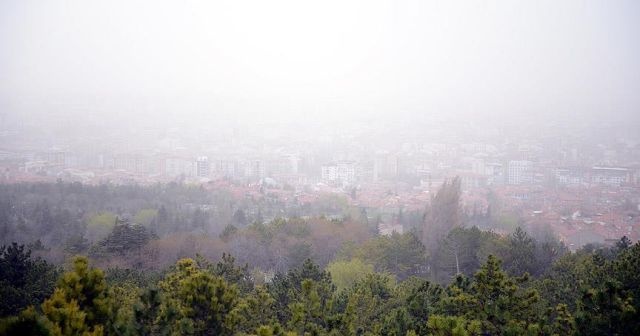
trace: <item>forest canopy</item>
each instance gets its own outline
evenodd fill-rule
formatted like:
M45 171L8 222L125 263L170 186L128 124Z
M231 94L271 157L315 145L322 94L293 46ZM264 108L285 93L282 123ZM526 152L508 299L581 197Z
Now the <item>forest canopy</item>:
M223 193L181 185L135 186L88 186L76 184L3 185L0 200L4 245L0 250L0 335L455 335L628 335L640 333L640 280L636 271L640 265L640 246L624 237L610 246L591 244L573 252L552 235L535 236L520 226L508 234L480 228L474 223L492 222L491 214L467 213L460 204L458 180L444 185L421 214L421 221L403 219L417 216L400 212L391 218L407 229L402 233L381 234L373 224L377 219L361 209L350 208L337 198L320 200L334 203L341 213L330 215L317 213L312 209L330 209L328 205L291 209L291 216L274 216L281 204L271 204L259 199L240 201Z

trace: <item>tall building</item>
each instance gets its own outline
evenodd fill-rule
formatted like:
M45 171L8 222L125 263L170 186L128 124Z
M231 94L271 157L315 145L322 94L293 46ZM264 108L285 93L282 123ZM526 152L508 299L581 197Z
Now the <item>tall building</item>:
M521 160L514 160L508 162L508 184L515 185L530 184L533 180L533 164L531 161Z
M196 175L199 177L208 177L210 173L210 164L208 158L209 157L203 156L197 158L196 163Z
M231 178L235 178L242 177L241 172L238 161L233 159L222 159L217 161L215 169L217 174L221 176Z
M591 171L591 182L594 184L598 184L612 186L619 186L630 181L630 174L629 169L621 167L593 167Z
M557 168L553 171L554 175L555 183L559 185L580 185L584 184L587 180L585 177L587 175L583 169L579 167L563 167L561 168Z
M251 178L259 180L264 178L265 176L266 178L266 170L265 163L263 160L257 159L255 160L251 160L248 167L247 168L247 176Z
M322 180L329 183L334 183L351 184L355 182L356 172L356 163L352 161L340 161L328 164L321 166L321 172Z
M503 165L500 163L487 163L484 168L486 174L488 178L487 183L489 185L503 185L505 182L505 174Z
M394 179L398 176L399 170L399 156L391 154L385 151L376 153L374 158L373 175L374 181L378 181L380 179Z
M64 167L65 166L66 158L66 152L59 150L53 150L45 153L45 161L47 161L51 164L60 166Z

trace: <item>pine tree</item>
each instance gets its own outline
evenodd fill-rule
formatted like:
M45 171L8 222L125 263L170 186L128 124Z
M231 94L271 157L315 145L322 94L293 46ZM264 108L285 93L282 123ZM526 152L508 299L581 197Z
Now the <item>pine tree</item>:
M73 267L72 271L65 273L59 281L57 288L64 297L67 302L75 301L81 311L86 314L86 323L91 326L104 325L110 320L107 291L107 284L105 280L103 271L95 268L89 268L87 257L76 257L73 261Z
M297 299L288 306L293 315L288 324L288 329L295 331L299 334L303 334L308 333L317 335L326 329L326 314L325 309L330 309L330 305L323 304L316 283L310 279L303 279L301 285L301 290Z
M406 291L407 293L403 303L407 310L410 320L410 328L415 331L418 335L427 335L426 324L428 319L436 310L443 295L443 290L439 285L433 284L426 280L414 277L407 280L400 285L399 291Z
M576 328L575 321L573 317L566 304L560 304L556 306L555 311L556 316L553 323L552 330L553 335L564 336L562 335L571 336L576 333Z
M450 286L447 290L448 297L443 300L444 311L452 315L460 315L470 321L480 321L482 332L494 335L502 335L506 333L514 334L532 332L539 329L541 318L535 307L540 298L535 290L524 290L517 285L527 278L510 278L500 267L500 261L490 254L486 262L474 276L471 282L466 281L464 277L458 276L455 283Z
M635 318L636 311L632 304L632 298L621 293L619 285L611 281L607 281L602 288L593 288L586 291L583 295L578 304L578 309L575 317L577 329L580 334L599 335L633 335L638 333L638 324Z
M195 261L191 259L183 259L177 262L176 270L168 275L160 284L165 300L163 305L161 318L172 333L196 335L232 335L239 321L238 310L238 295L236 287L228 284L225 280L200 269Z
M0 317L15 313L28 306L40 304L45 298L52 294L58 274L58 270L47 262L39 258L31 258L31 250L25 250L25 246L14 243L8 246L4 246L0 248Z
M69 300L67 295L63 289L56 288L53 295L42 304L42 310L47 319L52 322L49 330L52 335L102 335L104 332L104 325L100 324L91 324L87 319L88 314L80 308L78 302L74 299Z
M516 229L509 238L508 251L505 260L505 268L509 274L520 276L525 273L533 274L538 272L535 271L536 264L535 251L536 247L535 242L521 227L517 227Z
M155 335L168 333L168 329L163 327L159 320L162 306L163 299L158 288L152 287L145 290L140 297L138 301L133 308L133 330L139 335Z
M45 317L38 313L34 307L29 307L16 316L7 318L0 320L0 335L4 336L19 335L44 336L50 336L62 334L60 329Z

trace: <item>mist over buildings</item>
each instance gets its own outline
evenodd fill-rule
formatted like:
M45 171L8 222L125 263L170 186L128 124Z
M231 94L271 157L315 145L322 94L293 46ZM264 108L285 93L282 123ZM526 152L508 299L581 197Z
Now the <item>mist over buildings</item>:
M527 334L640 334L640 151L640 0L108 0L0 0L0 335L51 329L53 334L127 334L262 335L301 334L328 335ZM106 271L89 269L88 262ZM79 292L77 283L90 285Z
M640 125L640 46L640 5L635 1L540 1L521 3L482 1L242 1L44 1L3 1L0 8L0 113L4 124L30 124L58 128L52 135L62 137L113 128L221 127L242 127L246 125L281 125L273 130L295 133L296 128L323 124L338 129L346 125L365 125L369 120L406 122L425 130L436 120L509 127L514 124L600 125L604 122L633 129Z

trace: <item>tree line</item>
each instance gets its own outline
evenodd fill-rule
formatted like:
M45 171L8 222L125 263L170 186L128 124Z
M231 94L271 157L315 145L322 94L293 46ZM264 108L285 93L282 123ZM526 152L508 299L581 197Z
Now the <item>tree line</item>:
M88 257L75 257L65 272L41 259L32 257L26 247L14 244L2 248L0 258L1 310L0 335L632 335L640 333L640 276L637 271L640 266L640 244L632 245L625 237L612 247L588 246L574 253L566 253L536 277L525 271L520 275L510 275L505 269L505 263L490 253L472 275L458 273L445 285L412 274L401 279L388 272L379 272L359 259L338 261L323 269L309 259L297 268L274 275L271 279L257 278L246 265L239 264L228 253L214 263L200 256L182 259L159 274L151 275L129 270L103 270L91 266ZM517 274L520 266L512 266Z
M404 233L380 236L365 210L352 209L333 196L330 203L314 205L319 209L341 209L345 216L277 217L268 221L242 204L235 204L223 193L180 185L134 186L85 186L77 184L0 185L0 230L8 233L0 252L0 335L400 335L622 335L638 333L639 285L638 270L640 247L623 237L615 246L588 245L573 253L552 235L534 237L521 227L506 235L491 231L491 208L468 215L460 205L460 180L454 179L443 184L419 217L412 214ZM204 230L223 217L218 231ZM399 212L395 219L401 223L409 214ZM126 221L118 217L122 213L136 213ZM58 258L54 252L61 249L65 252ZM12 238L29 244L11 243ZM280 203L272 208L285 210Z

